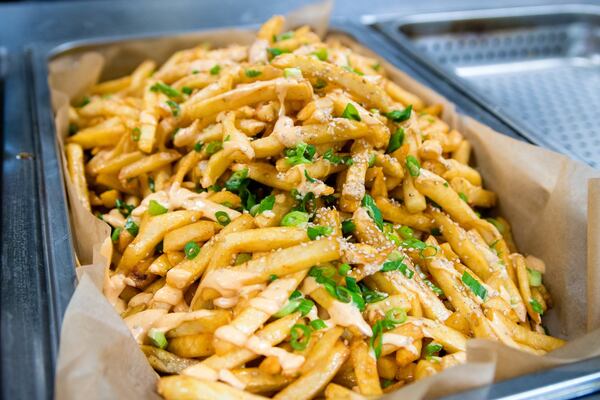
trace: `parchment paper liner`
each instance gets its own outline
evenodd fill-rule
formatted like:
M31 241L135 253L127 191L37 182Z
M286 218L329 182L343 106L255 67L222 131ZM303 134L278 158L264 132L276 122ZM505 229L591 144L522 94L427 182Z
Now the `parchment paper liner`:
M521 252L538 256L546 262L547 270L544 280L555 302L554 308L543 318L552 334L571 340L566 346L544 357L533 356L484 339L468 341L468 362L410 385L385 397L391 399L415 399L435 397L600 354L600 232L600 172L556 153L511 139L468 117L457 113L453 104L378 57L392 79L430 103L443 103L445 121L465 135L472 143L477 166L485 180L485 186L499 194L499 211L511 222L516 242ZM60 399L156 398L155 385L157 375L151 368L120 317L102 296L101 288L107 265L102 248L110 233L110 228L83 208L77 200L71 183L65 173L76 254L81 265L78 269L79 283L67 309L63 322L56 378L56 397ZM49 80L56 119L56 134L61 148L68 131L67 107L69 100L81 97L88 87L99 80L129 73L137 64L147 58L162 62L174 51L206 41L218 47L230 43L250 44L253 39L253 32L242 30L215 30L213 31L111 44L84 51L69 52L51 62ZM287 18L290 27L308 23L321 32L326 32L330 2L297 11ZM332 33L343 43L364 54L375 55L348 36ZM65 157L61 155L66 172Z

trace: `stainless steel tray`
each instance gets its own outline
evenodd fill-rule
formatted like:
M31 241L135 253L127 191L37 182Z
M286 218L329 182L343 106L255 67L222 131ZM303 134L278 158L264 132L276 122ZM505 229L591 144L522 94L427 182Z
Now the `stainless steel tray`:
M600 7L592 5L568 5L441 13L403 17L378 23L378 27L391 38L415 54L431 67L440 69L446 73L450 72L476 90L481 99L497 111L524 124L534 142L562 152L600 168L600 129L596 123L600 102Z
M27 298L13 298L12 302L2 306L11 310L21 308L29 302L43 303L49 312L41 314L48 318L47 329L31 330L31 339L44 342L49 349L34 348L24 354L18 347L3 348L3 356L8 360L17 359L23 361L19 365L11 364L12 368L5 368L2 384L4 392L12 394L6 398L51 398L52 392L54 366L63 314L75 286L74 279L75 261L73 255L72 233L69 227L62 173L59 164L60 157L56 141L47 79L48 73L48 61L54 57L80 53L89 50L107 52L118 42L121 51L141 45L149 46L171 38L173 33L167 35L157 32L150 36L118 36L63 43L40 43L29 46L25 64L29 97L28 111L32 126L32 135L35 140L35 159L37 180L40 190L35 196L36 209L39 209L44 261L42 271L46 289L29 293ZM595 372L600 369L600 358L564 367L487 386L455 396L464 396L469 399L507 399L517 395L523 398L533 398L541 393L552 398L572 398L598 390L600 378ZM455 87L438 79L425 69L416 65L382 36L360 24L342 20L333 22L331 31L347 35L366 46L411 76L423 82L455 103L460 112L467 114L507 135L523 140L519 131L515 130L459 92ZM120 60L124 63L113 65L105 78L131 68L140 61L133 52ZM30 318L13 322L28 327L34 322ZM27 385L22 382L22 376L28 376ZM156 54L156 58L164 58L167 54ZM554 383L553 387L544 388L550 382ZM38 362L43 358L45 363Z

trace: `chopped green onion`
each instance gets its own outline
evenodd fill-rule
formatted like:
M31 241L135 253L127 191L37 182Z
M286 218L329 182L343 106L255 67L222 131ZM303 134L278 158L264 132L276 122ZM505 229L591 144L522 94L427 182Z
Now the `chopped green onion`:
M310 325L313 330L319 330L327 328L327 324L321 319L317 319L310 322Z
M425 248L421 249L419 252L419 256L422 258L431 258L438 254L438 248L434 246L430 245L426 245ZM427 255L426 252L427 249L433 249L434 251L432 255L430 251Z
M267 50L271 57L276 57L280 55L285 53L289 53L289 50L277 48L268 48Z
M532 287L536 287L541 286L542 282L542 276L541 272L538 271L533 269L527 268L529 285Z
M371 66L372 69L376 71L379 71L381 67L380 63L378 62L377 62Z
M366 303L375 303L383 300L387 298L388 294L384 292L380 292L369 288L365 285L361 285L361 289L363 296L364 299Z
M276 42L289 39L293 37L294 36L294 32L292 31L287 31L289 32L285 32L278 35L273 35L273 41Z
M370 168L374 166L376 161L376 154L371 154L368 161L368 167Z
M412 105L407 106L404 110L394 110L390 112L384 113L385 116L393 121L398 123L406 120L409 119L412 111Z
M414 275L414 270L409 269L407 265L401 262L401 260L396 260L392 261L388 261L384 263L380 271L382 272L399 271L408 278L411 279Z
M315 145L309 145L305 143L299 143L293 148L286 149L285 152L286 157L285 159L288 164L293 165L312 163L313 158L316 151Z
M389 379L381 379L381 388L384 389L390 386L394 383L394 381Z
M473 277L466 271L464 271L461 279L464 284L477 296L481 299L485 300L487 293L487 289L477 280Z
M497 220L493 218L487 218L486 220L496 227L500 234L504 234L505 228L503 224Z
M399 324L404 323L407 319L407 314L405 310L401 308L397 307L388 310L385 314L385 318L395 324Z
M216 153L221 150L222 150L223 146L222 142L218 141L211 141L213 142L209 142L206 146L205 151L208 155L212 155Z
M181 88L183 89L181 89L183 93L187 95L191 95L193 91L192 88L185 86L183 87Z
M77 107L81 108L84 107L91 102L90 98L86 96L87 97L84 97Z
M252 254L250 253L240 253L238 254L237 255L234 264L237 265L243 264L244 263L252 259ZM277 276L273 274L269 277L270 281L272 277L275 277L276 280Z
M270 195L262 199L260 203L252 207L250 210L251 215L254 216L261 214L266 211L268 211L272 210L275 203L275 197L274 195Z
M311 177L306 169L305 171L304 169L304 175L308 181L308 182L312 183L316 183L317 181L317 179Z
M150 215L155 216L163 214L168 212L167 208L163 206L155 200L150 200L148 208L148 211Z
M284 77L287 78L302 78L302 73L300 69L298 68L285 68L284 71Z
M295 290L290 294L289 299L290 300L298 299L302 297L302 292L299 291L299 290Z
M386 152L388 153L392 153L396 150L402 146L405 134L403 128L399 128L391 135Z
M363 198L361 203L366 210L370 217L374 220L375 224L379 227L379 229L383 231L383 217L379 209L370 195L366 194Z
M443 345L436 342L430 342L425 348L425 354L428 356L433 356L438 354L443 349Z
M408 170L410 175L413 177L418 177L420 174L420 166L419 162L414 156L410 155L409 154L406 158L406 166Z
M534 312L535 312L541 315L543 314L543 309L542 305L536 300L537 299L531 298L529 302Z
M246 69L245 71L245 75L250 78L252 78L260 76L262 73L263 72L253 69Z
M140 128L136 127L132 130L131 135L131 139L135 142L139 141L141 136L141 132Z
M427 286L429 286L432 291L438 296L443 296L444 294L442 290L428 279L424 279L424 283L425 282Z
M313 85L314 88L318 90L321 89L325 88L327 86L327 82L324 80L318 77Z
M386 330L392 329L396 326L393 322L387 319L382 319L384 320L379 320L373 325L372 330L372 335L370 339L370 347L372 348L376 358L378 358L381 356L382 346L382 339L383 331Z
M148 332L148 336L153 346L161 349L165 349L167 347L168 343L165 334L161 331L155 328L151 328Z
M68 133L70 136L76 134L78 130L79 129L77 124L71 123L70 122L68 129Z
M191 260L195 258L200 252L201 251L200 247L197 243L193 241L190 241L185 244L184 249L184 253L186 258Z
M300 211L291 211L284 216L281 221L281 226L305 227L309 220L309 216L308 213Z
M269 277L269 281L272 282L280 278L275 274L271 274Z
M192 74L198 74L200 71L196 69L194 69L193 71L192 69Z
M355 231L356 227L355 223L350 219L342 221L342 234L346 236L351 234Z
M328 58L328 53L326 48L320 48L311 54L315 55L320 61L326 61Z
M341 164L349 166L353 164L353 161L351 156L341 156L334 154L332 147L323 154L323 158L333 164L337 165Z
M338 273L343 276L347 275L348 273L351 269L350 265L346 263L342 263L338 268Z
M171 100L167 100L166 103L169 107L171 111L173 116L178 116L180 112L180 105L175 102Z
M122 230L122 228L118 227L116 228L115 228L111 236L111 240L114 242L117 242L120 236L120 234Z
M130 218L128 218L125 223L124 228L133 236L137 236L139 229L138 225Z
M365 75L362 72L355 69L348 65L341 67L345 70L356 74L361 76Z
M226 212L222 211L218 211L215 213L215 217L217 221L220 225L224 226L228 225L231 221L230 217L229 216Z
M166 84L161 82L156 83L150 87L150 90L154 92L160 92L166 95L170 98L177 98L181 97L181 93L176 89Z
M439 236L441 235L441 231L440 228L436 227L435 227L430 230L430 234L434 236Z
M349 303L352 299L352 294L350 290L346 287L342 286L337 286L335 289L335 293L338 300L344 303Z
M148 186L149 190L153 193L156 191L155 188L155 182L153 178L152 177L148 177Z
M217 64L213 66L209 71L211 75L218 75L221 69L221 66Z
M463 200L466 203L468 203L468 199L465 193L461 192L459 192L458 195L462 201Z
M407 239L415 237L414 236L414 232L410 227L403 225L405 226L402 226L397 230L400 235L403 239Z
M230 191L238 191L243 184L248 175L248 168L244 168L244 169L234 172L225 183L225 188Z
M298 307L298 311L300 311L302 316L306 316L312 309L314 306L314 302L310 300L306 299L302 299L299 304Z
M279 311L272 315L277 318L281 318L290 314L296 311L300 305L301 299L290 299Z
M333 231L332 227L326 226L311 226L307 228L307 234L310 239L313 240L317 239L319 237L325 236L329 236Z
M361 118L356 108L352 103L348 103L345 108L341 116L343 118L344 118L357 121L361 121Z
M201 151L204 145L204 143L200 142L198 142L194 144L194 151L199 152Z
M304 350L308 344L310 340L312 330L308 326L299 324L295 324L291 329L290 333L291 339L290 344L294 350ZM299 340L300 336L303 336L302 340Z
M116 199L115 204L115 206L120 212L123 216L128 217L131 213L135 207L135 206L128 204L121 200L120 199Z

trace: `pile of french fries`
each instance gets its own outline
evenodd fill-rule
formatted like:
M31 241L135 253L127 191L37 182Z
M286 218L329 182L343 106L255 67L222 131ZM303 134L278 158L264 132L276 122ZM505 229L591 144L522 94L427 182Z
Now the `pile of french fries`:
M387 78L378 60L351 51L333 39L323 43L307 26L284 33L284 19L276 15L261 27L252 45L211 49L205 45L177 52L159 68L153 61L145 61L130 75L94 85L86 98L71 107L66 151L69 175L82 204L112 227L112 261L103 293L121 315L159 376L158 392L167 399L312 399L359 399L376 397L465 361L467 338L488 338L534 354L543 354L564 345L563 341L545 334L541 318L552 302L542 281L544 262L518 253L507 221L491 214L498 197L482 187L482 176L470 164L471 144L441 119L441 105L431 105Z

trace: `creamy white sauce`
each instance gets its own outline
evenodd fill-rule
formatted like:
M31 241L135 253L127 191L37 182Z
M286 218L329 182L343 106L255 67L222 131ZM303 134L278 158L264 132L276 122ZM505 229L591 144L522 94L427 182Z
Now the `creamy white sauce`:
M182 290L172 287L168 285L165 285L157 291L154 296L153 301L156 302L165 303L173 306L180 302L183 298L183 294Z
M372 329L363 318L360 310L351 303L343 303L334 299L331 306L327 310L331 318L331 321L337 325L346 327L355 326L362 333L366 336L372 336Z
M163 309L149 309L137 313L125 318L124 321L135 340L139 343L143 343L144 338L149 330L159 319L167 313L167 310Z
M236 297L244 285L245 281L256 278L256 274L234 268L224 268L211 271L205 276L200 285L201 288L211 288L216 290L224 297Z
M267 48L269 47L269 42L264 39L257 39L250 47L248 51L248 57L249 63L254 64L267 64L268 62Z
M383 333L382 338L382 345L389 344L398 347L405 348L415 355L419 354L416 348L413 344L414 340L411 336L406 336L394 333Z

